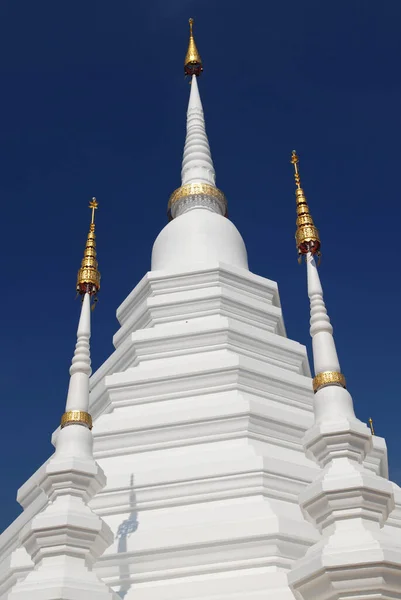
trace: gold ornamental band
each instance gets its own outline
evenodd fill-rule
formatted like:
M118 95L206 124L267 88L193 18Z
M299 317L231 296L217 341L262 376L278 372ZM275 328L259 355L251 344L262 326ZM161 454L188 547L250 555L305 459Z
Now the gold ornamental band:
M301 226L296 232L296 242L298 246L302 243L312 241L320 241L318 230L315 226Z
M168 204L169 210L173 204L182 198L187 197L193 195L208 195L214 197L222 202L226 205L227 204L225 196L219 189L211 185L204 183L190 183L182 186L174 191L171 195Z
M68 411L63 414L61 420L61 429L68 425L73 424L78 424L83 425L92 430L92 418L90 414L84 411L72 410L73 411Z
M303 214L299 216L298 216L296 220L296 223L297 227L304 226L310 226L314 227L314 224L312 218L310 214Z
M95 267L87 267L81 268L78 272L77 281L77 285L86 283L90 283L95 284L100 289L100 274Z
M342 373L333 371L325 371L317 374L313 379L313 389L315 393L321 388L331 384L336 384L340 385L344 388L346 388L346 381L344 376Z

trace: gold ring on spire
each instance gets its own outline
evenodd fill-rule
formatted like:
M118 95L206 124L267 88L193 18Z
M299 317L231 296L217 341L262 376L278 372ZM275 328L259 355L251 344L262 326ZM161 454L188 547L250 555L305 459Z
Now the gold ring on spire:
M189 20L190 31L190 35L188 49L185 57L184 66L184 70L185 74L190 76L194 75L199 76L203 70L203 66L201 57L197 49L194 38L193 33L193 25L194 21L191 17Z
M346 388L346 381L344 376L342 373L334 371L324 371L317 374L313 379L313 390L315 393L320 389L329 385L337 385Z
M91 217L91 222L84 252L84 256L81 263L81 267L78 272L76 289L79 294L83 295L87 293L94 297L97 294L100 288L100 273L98 269L98 264L96 252L95 225L95 212L98 207L97 199L93 197L88 207L92 210Z
M72 410L64 413L62 416L60 425L61 429L69 425L76 424L82 425L86 427L91 430L92 428L92 418L90 414L84 411L76 410Z
M299 162L299 158L295 150L292 151L291 162L294 165L296 189L296 202L297 218L296 222L297 228L295 236L300 261L303 255L310 253L315 254L320 257L320 248L321 244L318 230L314 224L304 192L301 186L300 176L298 166Z
M168 209L170 209L173 204L179 200L185 197L196 195L205 195L212 196L226 205L227 203L224 193L214 186L204 183L190 183L182 186L176 189L171 195L168 204Z
M202 202L207 202L211 199L219 205L222 216L228 217L227 201L223 192L214 186L210 185L211 184L196 182L198 183L190 183L183 185L175 190L171 195L168 204L167 216L169 220L173 220L173 206L181 200L196 198Z

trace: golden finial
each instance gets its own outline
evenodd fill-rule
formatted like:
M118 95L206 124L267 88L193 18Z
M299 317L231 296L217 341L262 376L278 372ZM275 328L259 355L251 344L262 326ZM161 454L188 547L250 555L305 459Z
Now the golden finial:
M82 296L87 293L95 297L100 288L100 273L98 269L98 264L96 256L95 225L95 212L98 207L98 203L95 197L93 197L89 205L92 212L91 215L91 221L86 243L83 259L81 263L81 267L78 272L76 290Z
M99 209L98 208L98 203L95 197L93 197L89 205L89 207L92 211L91 218L91 224L94 225L95 219L95 210Z
M193 25L194 21L191 17L189 20L190 31L190 35L188 49L185 58L184 64L184 68L185 74L190 76L194 75L198 76L202 73L203 69L202 61L199 53L196 46L193 34Z
M373 419L371 418L369 418L368 421L372 436L373 435L375 435L375 432L373 424Z
M291 163L294 165L296 189L296 202L297 218L296 222L297 228L295 236L298 250L299 262L301 262L302 256L308 253L316 254L320 259L320 247L321 245L318 231L314 224L307 202L304 192L301 186L299 170L298 166L299 162L299 158L295 150L292 150Z

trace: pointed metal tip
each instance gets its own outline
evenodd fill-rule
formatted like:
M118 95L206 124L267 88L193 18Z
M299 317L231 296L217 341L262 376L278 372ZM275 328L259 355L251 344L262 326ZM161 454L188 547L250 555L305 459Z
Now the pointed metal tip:
M189 19L190 32L188 49L185 57L184 66L184 71L186 75L190 76L194 75L198 76L202 73L203 69L202 60L199 53L194 39L193 32L193 28L194 18Z

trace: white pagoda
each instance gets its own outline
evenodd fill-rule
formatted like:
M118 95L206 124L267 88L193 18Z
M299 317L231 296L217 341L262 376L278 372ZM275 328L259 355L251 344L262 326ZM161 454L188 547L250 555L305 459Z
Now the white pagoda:
M92 200L92 220L82 266L78 274L78 289L83 301L65 414L53 438L56 452L20 489L17 498L24 510L0 537L0 600L401 600L401 489L389 481L385 441L357 418L339 363L315 260L320 252L320 240L301 185L296 152L292 154L296 183L297 230L296 240L300 258L305 257L311 310L311 330L315 376L312 380L305 347L287 338L276 283L249 272L245 242L227 215L226 196L215 186L215 175L198 87L203 65L193 38L192 21L185 70L191 81L181 185L169 200L169 222L154 242L151 268L116 311L120 327L114 337L114 352L90 378L90 305L100 286L96 258L94 212L98 204Z

